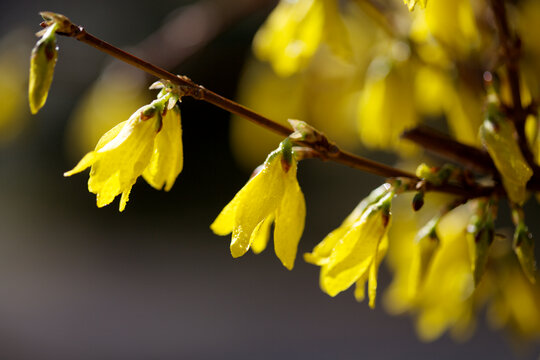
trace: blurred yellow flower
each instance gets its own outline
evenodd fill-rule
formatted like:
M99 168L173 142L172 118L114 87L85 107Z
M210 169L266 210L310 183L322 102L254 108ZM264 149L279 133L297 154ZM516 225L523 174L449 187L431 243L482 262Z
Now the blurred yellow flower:
M388 248L387 232L390 220L390 205L394 193L384 188L379 188L373 193L350 214L340 227L329 234L311 253L305 255L305 260L314 264L321 266L320 281L321 289L332 297L356 283L355 298L360 301L365 298L365 285L368 281L369 306L373 308L375 304L378 268Z
M126 121L119 124L109 131L101 138L96 146L95 150L85 155L81 161L71 170L63 175L69 176L82 171L91 166L88 188L90 192L97 194L97 206L102 207L111 203L117 195L121 195L119 210L124 211L132 187L139 176L143 175L147 182L155 188L160 189L165 185L165 190L169 190L182 168L182 148L179 110L175 108L169 110L162 118L161 114L168 96L165 96L139 109Z
M391 233L389 258L391 267L396 271L394 279L386 294L385 303L393 313L399 313L408 311L416 315L416 330L422 340L429 341L436 339L449 329L454 336L463 337L469 335L474 323L474 311L477 300L473 297L474 285L467 243L465 239L466 228L472 214L471 206L465 205L459 207L442 217L436 225L436 233L440 241L430 260L429 268L416 291L411 289L419 279L414 277L415 253L418 249L414 241L415 234L418 230L414 225L416 214L396 217ZM422 211L426 215L434 213L428 208L434 205L431 201L427 201ZM396 201L396 206L410 206L410 199L401 204Z
M342 57L347 58L351 56L351 51L346 28L339 14L338 4L337 0L281 0L277 6L255 36L253 43L253 49L255 54L259 59L269 61L277 74L284 77L292 75L302 69L307 65L318 48L324 38L333 52Z
M371 148L384 149L396 149L410 153L413 148L410 144L400 141L400 136L403 131L416 125L420 119L415 108L414 99L414 88L413 69L410 62L401 61L384 56L375 59L369 67L364 88L360 96L358 107L358 129L362 143ZM403 52L398 56L408 57L408 48L406 44L396 42L392 48L402 48L396 52Z
M476 22L474 10L471 1L467 0L454 0L452 1L442 0L428 2L424 13L427 27L432 36L442 45L446 52L455 57L465 58L473 51L479 48L481 39Z
M255 252L261 252L266 246L269 236L270 225L274 222L274 247L277 256L285 267L290 270L293 268L299 241L303 231L305 218L305 200L296 178L297 165L289 138L281 143L279 148L269 155L260 171L254 176L249 181L223 209L210 227L216 235L227 235L232 232L230 248L233 257L239 257L243 255L252 247Z

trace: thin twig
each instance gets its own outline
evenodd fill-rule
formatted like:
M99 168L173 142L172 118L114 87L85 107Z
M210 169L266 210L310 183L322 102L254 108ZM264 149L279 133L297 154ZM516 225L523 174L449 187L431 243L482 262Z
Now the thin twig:
M437 130L425 125L420 125L416 127L405 131L400 136L419 145L423 148L445 159L455 162L473 170L483 173L492 174L496 173L496 169L490 156L485 152L474 147L462 143Z
M160 79L166 80L182 88L186 96L190 96L196 99L205 101L244 118L277 134L287 137L293 133L292 129L263 116L244 106L207 89L195 83L187 77L173 74L153 64L143 60L104 41L90 34L82 27L69 22L68 24L63 24L62 29L58 34L74 38ZM358 156L342 150L334 145L325 147L320 144L313 144L303 141L294 141L300 145L310 147L316 150L320 159L334 161L366 172L385 177L403 177L420 181L414 174ZM494 191L494 187L484 187L466 188L450 184L444 184L439 186L430 185L428 190L448 193L469 198L483 196ZM45 22L41 26L48 26ZM329 141L324 142L329 145Z

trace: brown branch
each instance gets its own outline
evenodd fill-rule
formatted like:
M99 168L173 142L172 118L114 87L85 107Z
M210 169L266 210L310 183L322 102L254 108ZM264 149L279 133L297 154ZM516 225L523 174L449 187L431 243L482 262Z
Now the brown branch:
M195 83L187 77L173 74L153 64L139 58L108 43L90 34L83 28L72 23L62 15L63 23L58 34L74 38L160 79L166 80L182 88L184 95L205 101L244 118L277 134L287 137L292 134L293 130L259 114L242 105L209 90ZM318 158L337 162L366 172L385 177L405 177L413 180L420 181L414 174L361 157L342 150L323 137L323 143L312 143L295 139L296 144L312 148L318 153ZM450 184L437 185L430 185L427 190L448 193L469 198L475 198L479 196L485 196L497 189L490 187L483 187L467 188ZM50 25L45 22L42 26Z
M453 139L447 135L426 125L420 125L416 127L405 131L401 136L405 139L409 140L419 145L425 149L434 153L445 159L461 164L470 169L483 173L493 174L497 171L491 157L485 152L474 147L462 143Z
M402 138L409 140L419 145L425 149L447 160L453 161L466 167L479 172L498 176L497 170L490 156L483 151L455 140L445 134L425 125L420 125L412 129L407 130L402 134ZM540 173L534 172L533 176L527 185L527 188L534 191L540 191Z

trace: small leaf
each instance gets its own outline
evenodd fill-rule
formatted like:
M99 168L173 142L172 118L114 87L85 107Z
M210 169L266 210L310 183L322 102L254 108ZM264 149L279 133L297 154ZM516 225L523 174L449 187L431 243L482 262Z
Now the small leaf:
M501 175L503 184L510 200L518 204L522 204L526 198L526 185L533 173L533 172L524 157L514 137L515 129L513 123L505 119L492 104L488 109L487 116L480 128L480 136L483 143L494 162Z

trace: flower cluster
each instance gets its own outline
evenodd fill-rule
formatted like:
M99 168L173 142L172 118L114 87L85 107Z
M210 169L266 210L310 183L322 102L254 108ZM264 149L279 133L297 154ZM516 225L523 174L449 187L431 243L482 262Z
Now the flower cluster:
M106 133L99 141L94 150L85 155L81 161L71 170L63 175L70 176L91 167L88 185L89 191L97 195L97 206L102 207L111 203L117 195L121 195L119 210L124 211L132 187L141 174L150 185L159 190L163 188L167 191L172 187L183 166L182 133L180 119L180 112L170 93L160 97L149 105L144 106L136 111L129 119L117 125Z
M349 113L353 114L361 141L370 148L399 149L401 154L414 154L398 142L405 128L426 132L416 143L464 165L418 166L415 174L364 159L343 151L314 126L297 120L289 121L295 132L244 108L181 77L166 77L179 86L160 83L158 98L103 135L94 149L64 176L70 176L91 167L87 189L97 195L97 207L108 205L120 195L120 211L124 210L133 186L141 175L153 188L170 190L183 167L182 133L178 103L181 96L189 94L245 116L286 137L219 214L210 227L216 235L231 235L230 252L234 258L264 250L273 234L275 254L286 269L293 270L306 216L305 200L297 179L298 161L308 157L336 161L392 177L366 197L343 222L304 257L305 261L320 267L320 288L333 297L355 285L355 298L361 302L368 295L370 308L375 308L379 265L386 259L395 276L383 303L394 313L409 312L415 316L418 333L425 340L433 340L448 330L459 337L466 337L474 326L478 310L485 307L493 324L512 327L526 337L540 337L540 290L536 284L537 271L533 237L525 222L524 203L540 188L539 169L540 147L538 101L533 98L540 90L540 82L520 80L526 74L540 74L537 62L525 63L523 75L516 61L522 45L508 28L504 2L491 1L491 18L477 14L488 5L474 5L468 0L403 0L409 9L422 8L401 22L406 10L363 3L353 10L341 8L338 0L281 0L255 37L253 47L258 58L271 64L264 76L274 87L259 86L268 97L249 89L251 99L279 98L281 107L321 120L343 125L341 133L351 134ZM57 54L55 33L66 34L67 18L46 12L46 28L32 53L29 98L33 114L43 106L51 83ZM513 237L496 236L499 201L507 199L515 227ZM487 30L499 27L504 69L495 68L491 58L495 47L487 40ZM456 139L416 126L425 118L444 118ZM363 21L351 21L369 18L375 30L363 31ZM292 89L283 85L293 77L299 80ZM259 140L249 131L249 141L256 144ZM270 111L277 109L274 102L264 108ZM449 193L444 196L431 194L431 190ZM289 89L295 96L282 95ZM539 50L526 43L532 52Z

